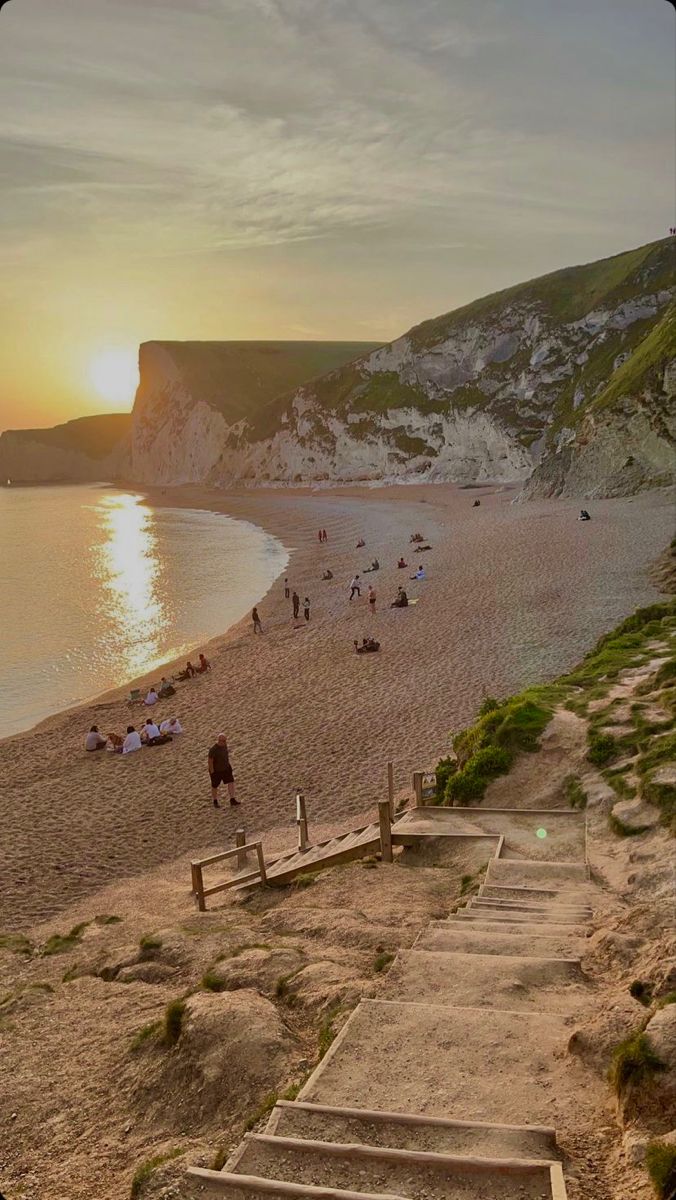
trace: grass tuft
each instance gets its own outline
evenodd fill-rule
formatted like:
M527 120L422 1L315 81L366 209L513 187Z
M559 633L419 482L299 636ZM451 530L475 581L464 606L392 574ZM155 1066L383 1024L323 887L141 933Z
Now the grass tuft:
M157 1038L162 1028L162 1022L158 1020L144 1025L141 1029L139 1029L132 1039L130 1046L131 1051L135 1052L148 1042Z
M571 808L579 810L586 809L588 800L587 795L583 788L580 780L578 776L574 774L568 774L563 781L564 794Z
M164 1044L169 1047L176 1045L180 1038L182 1032L184 1016L186 1009L186 1001L180 998L172 1001L166 1007L163 1023L162 1032L162 1039Z
M658 1140L649 1143L646 1150L645 1163L658 1200L672 1200L676 1193L676 1146L667 1144Z
M319 1030L318 1040L319 1060L323 1059L336 1037L336 1033L333 1023L340 1010L340 1004L336 1003L330 1007Z
M216 972L209 968L202 977L200 985L202 989L208 991L216 993L220 993L228 990L228 983Z
M162 940L155 934L147 934L142 936L139 943L139 947L144 958L153 956L156 952L162 948Z
M394 959L395 955L389 952L384 951L376 955L373 969L375 973L382 973L388 968Z
M651 984L641 980L637 979L630 984L629 991L631 996L646 1007L650 1005L652 997L652 988Z
M161 1166L185 1153L182 1148L175 1148L167 1152L147 1160L138 1167L133 1177L131 1187L131 1200L137 1200L142 1194L146 1184L154 1172Z
M73 927L67 935L55 934L48 938L41 950L42 955L48 956L69 951L81 941L83 931L85 930L89 922L83 922Z
M33 943L25 935L21 934L7 933L9 934L0 934L0 950L8 950L14 953L20 954L31 955L34 948Z
M532 689L502 702L485 701L476 722L453 738L453 748L457 758L457 770L455 761L443 758L437 766L438 779L445 780L443 799L446 804L466 805L481 798L491 780L509 771L517 754L537 750L540 737L553 715L554 688L545 689Z
M278 1092L270 1092L265 1096L256 1110L250 1115L245 1124L245 1128L247 1132L251 1131L274 1107L278 1099Z
M106 926L121 923L123 919L116 915L97 915L94 919L95 923L101 926Z
M617 757L619 750L618 742L612 735L600 733L591 727L587 736L588 744L587 759L597 766L604 766Z
M614 1051L609 1074L610 1083L618 1097L622 1097L630 1086L635 1087L644 1084L656 1074L665 1070L666 1066L655 1052L646 1033L642 1031L636 1031L617 1045Z

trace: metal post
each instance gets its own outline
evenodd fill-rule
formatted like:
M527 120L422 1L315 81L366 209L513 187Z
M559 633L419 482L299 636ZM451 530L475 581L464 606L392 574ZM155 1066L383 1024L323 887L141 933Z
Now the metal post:
M235 843L236 847L241 847L246 845L246 834L244 828L239 828L235 834ZM245 869L248 863L247 851L242 851L237 856L237 869L241 870Z
M381 852L381 857L383 862L391 863L393 859L391 833L391 824L390 805L388 800L378 802Z
M417 771L413 773L414 806L415 807L422 807L423 803L423 772Z
M308 829L306 807L304 794L299 792L296 796L296 800L298 839L298 849L302 852L308 849L309 843Z
M392 761L388 761L387 765L388 785L388 797L390 812L390 816L393 821L395 814L394 785L394 770Z

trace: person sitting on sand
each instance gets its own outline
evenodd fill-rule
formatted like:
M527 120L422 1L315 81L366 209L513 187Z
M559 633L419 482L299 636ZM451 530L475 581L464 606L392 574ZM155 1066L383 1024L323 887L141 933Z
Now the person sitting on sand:
M417 547L418 551L418 552L422 552L431 550L432 549L431 545L427 544L428 545L421 545Z
M364 539L360 538L356 544L356 548L361 548L365 547L366 544Z
M413 580L423 580L426 578L424 568L421 564L413 576L409 577Z
M134 752L142 748L142 744L140 735L132 724L127 727L127 733L122 745L120 752L124 755Z
M587 510L582 509L578 518L578 520L587 521L591 519L590 515Z
M475 500L473 503L473 507L479 507L480 505L480 501L479 499L475 499Z
M143 742L148 743L160 736L160 730L152 719L148 718L145 722L140 734L141 740Z
M159 697L154 685L151 686L144 700L144 704L148 706L152 706L158 702Z
M322 577L323 580L326 581L333 579L333 574L331 570L327 569L324 573Z
M180 734L184 731L180 721L177 717L171 717L163 721L160 726L160 734L176 735Z
M408 564L402 556L398 561L397 566L399 569L403 569L407 568Z
M196 673L206 673L211 669L211 665L209 661L202 652L199 655L199 663L196 669Z
M380 643L372 638L363 638L361 646L357 642L356 638L353 643L357 654L361 654L375 652L379 651L380 647Z
M364 573L375 572L373 571L378 571L380 567L379 561L376 557L372 562L370 566L365 569Z
M411 543L419 543L424 541L423 535L419 532L411 535L410 540Z
M159 698L167 698L176 694L176 690L170 681L166 677L162 677L158 692Z
M409 603L407 594L403 587L399 587L396 599L392 602L391 607L395 607L400 608L407 607Z
M93 725L90 729L85 738L85 749L89 752L97 751L105 749L108 740L99 733L97 725Z

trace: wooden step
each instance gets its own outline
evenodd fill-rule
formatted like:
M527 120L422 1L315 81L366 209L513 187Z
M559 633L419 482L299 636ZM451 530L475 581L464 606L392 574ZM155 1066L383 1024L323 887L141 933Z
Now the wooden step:
M413 1200L477 1200L486 1187L505 1200L519 1200L523 1197L537 1200L549 1190L550 1178L549 1161L523 1159L490 1159L388 1147L336 1143L263 1134L249 1135L228 1165L231 1174L277 1179L287 1177L310 1186L325 1185L345 1189L357 1186L367 1193L385 1191L408 1196Z
M280 1136L293 1136L313 1140L361 1144L444 1153L502 1158L555 1159L558 1155L555 1133L552 1127L503 1125L431 1117L424 1115L319 1105L298 1100L278 1102L270 1117L266 1132Z
M586 939L569 933L548 934L493 927L487 931L478 929L476 924L438 921L430 924L417 938L413 949L525 957L532 955L551 957L579 958L586 946Z
M188 1167L187 1176L209 1194L227 1195L232 1200L277 1200L282 1197L290 1197L308 1200L411 1200L411 1198L389 1194L347 1190L325 1186L314 1187L288 1181L246 1176L227 1172L219 1172L197 1167Z

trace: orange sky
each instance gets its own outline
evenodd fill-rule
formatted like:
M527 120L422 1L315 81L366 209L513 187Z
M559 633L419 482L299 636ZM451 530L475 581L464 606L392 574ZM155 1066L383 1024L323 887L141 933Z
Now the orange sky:
M0 429L45 424L122 405L116 379L102 383L103 353L136 354L139 342L152 339L311 338L388 340L418 321L503 286L563 266L604 256L662 236L672 222L674 117L673 10L669 4L640 5L634 0L480 0L345 0L339 5L297 0L18 0L0 14Z

